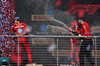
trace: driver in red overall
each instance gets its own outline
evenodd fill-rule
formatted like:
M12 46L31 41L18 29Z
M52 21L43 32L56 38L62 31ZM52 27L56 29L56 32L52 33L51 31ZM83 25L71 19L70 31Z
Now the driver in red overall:
M17 55L18 53L17 57L18 55L17 59L18 57L17 63L18 61L19 66L21 66L21 60L22 50L22 46L24 46L25 50L26 51L29 63L32 64L31 50L28 42L26 37L19 37L19 39L17 38L19 42L19 45L17 42ZM30 31L26 24L21 22L20 23L20 18L19 17L15 17L14 24L12 28L16 36L17 35L27 35ZM19 47L18 48L18 46L19 46Z
M70 38L70 46L71 50L70 55L72 59L71 64L76 64L73 60L74 58L74 53L75 51L75 55L77 64L80 64L79 63L79 51L80 47L79 49L80 43L80 41L75 38ZM78 31L80 28L77 23L77 21L73 21L75 22L72 22L70 28L74 30L74 31Z

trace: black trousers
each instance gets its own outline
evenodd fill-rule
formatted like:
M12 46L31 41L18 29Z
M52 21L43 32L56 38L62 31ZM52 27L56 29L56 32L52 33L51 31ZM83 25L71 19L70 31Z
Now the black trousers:
M92 58L91 53L92 41L92 39L84 39L81 45L80 49L79 58L80 62L80 66L84 66L84 56L86 56L86 57L90 63L91 65L92 66L95 64Z

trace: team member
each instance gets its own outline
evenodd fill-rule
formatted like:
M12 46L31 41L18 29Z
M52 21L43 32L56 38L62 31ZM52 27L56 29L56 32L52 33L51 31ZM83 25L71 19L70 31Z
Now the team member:
M91 52L92 42L92 38L88 37L84 38L83 39L82 37L83 41L80 48L79 58L80 62L80 66L84 66L84 55L86 55L86 57L89 61L91 65L91 66L95 66L95 64L93 60L90 52ZM74 35L83 36L91 36L91 33L89 25L87 24L84 18L79 18L78 21L78 25L81 27L79 31L76 31L76 32L71 29L70 32L71 30Z
M73 61L74 55L74 51L75 53L75 55L77 64L79 64L79 51L80 47L79 49L80 43L80 41L75 38L70 38L70 45L71 43L70 48L71 50L70 55L72 59L71 64L75 64L75 62ZM75 31L79 30L80 28L77 23L77 21L73 21L75 22L72 22L70 28L74 30Z
M19 62L18 63L19 63L19 66L21 65L22 43L25 49L25 51L26 51L28 58L29 63L32 64L32 58L31 58L31 50L30 50L30 47L28 43L27 38L26 37L19 37L19 40L18 41L19 41L19 45L17 45L17 53L19 56L18 56ZM14 24L13 27L12 27L13 31L14 31L15 35L25 35L28 34L31 31L29 29L25 23L20 22L20 18L19 17L15 17ZM18 49L18 46L19 46L19 49ZM18 44L18 43L17 43ZM18 51L19 50L19 51ZM18 53L19 53L19 54Z

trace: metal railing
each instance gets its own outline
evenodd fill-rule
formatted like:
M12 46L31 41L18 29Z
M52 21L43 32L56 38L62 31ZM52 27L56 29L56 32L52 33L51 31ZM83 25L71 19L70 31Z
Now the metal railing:
M63 54L60 58L59 53L60 55L59 51L60 53L59 49L61 49L61 50L65 48L66 47L65 51L68 47L69 49L67 50L70 50L69 46L70 48L70 44L69 38L81 38L79 36L67 36L63 35L65 36L61 35L26 35L22 36L18 35L20 36L17 35L11 35L8 37L17 37L18 39L18 41L20 37L24 37L31 38L31 39L31 40L28 40L28 42L31 46L30 47L32 51L31 51L33 63L42 64L45 66L55 66L53 65L58 66L71 66L71 65L70 61L71 63L71 59L70 56L66 56L65 55L67 54L64 55L65 57L63 57L63 56ZM98 52L99 53L99 51L96 49L99 48L99 44L97 44L97 38L99 41L100 36L81 36L82 39L83 38L90 37L94 39L94 49L95 55L94 53L95 57L94 55L95 65L98 66L100 65L99 63L99 59L98 61L99 54L98 54L97 55L97 50ZM47 39L48 38L54 38L54 44L56 44L56 48L53 48L55 49L51 51L53 52L48 52L47 49L44 48L47 48L49 47L50 49L49 45L50 47L50 42L49 44L43 44L44 43L45 43L46 40L45 39ZM46 38L44 39L45 41L43 42L41 46L41 42L40 43L39 45L39 43L35 44L32 44L32 42L34 42L32 39L33 38L33 39L36 38L34 39L38 38L39 39L40 37L40 41L41 39L42 38ZM48 57L45 56L41 57L43 56L39 56L36 58L34 58L35 54L36 52L36 55L40 55L38 54L42 55L43 53L48 55ZM57 60L54 62L57 62L53 64L53 62L49 63L51 62L42 63L41 61L45 62L47 60L49 60L47 61L52 60L52 61ZM37 51L36 47L35 49L32 47L36 46L37 45L40 47L38 48L42 48L37 50L42 50L40 51ZM54 55L53 54L54 52L58 52L56 53L58 54L53 57L50 57ZM19 51L20 51L18 47L17 51L18 49L18 57L19 55ZM24 52L22 51L23 56L25 54L25 50ZM65 58L69 58L69 60L66 60ZM17 40L18 45L19 47L19 41L18 42ZM45 52L42 51L44 49L46 49L45 50ZM5 35L6 37L9 35ZM65 42L69 42L68 44ZM38 58L42 58L40 59L36 59ZM63 58L61 60L58 59ZM65 62L64 60L65 60L67 61ZM77 64L76 66L79 66ZM64 42L64 47L63 45ZM48 45L48 46L44 46L47 45ZM65 46L68 45L67 47ZM36 60L35 62L33 61ZM39 62L37 61L40 60ZM76 65L72 65L73 66L74 66ZM46 59L47 57L48 59ZM52 41L51 42L52 44ZM18 60L19 62L19 59ZM44 60L45 58L45 61ZM64 61L64 64L63 62ZM67 62L68 61L68 64Z

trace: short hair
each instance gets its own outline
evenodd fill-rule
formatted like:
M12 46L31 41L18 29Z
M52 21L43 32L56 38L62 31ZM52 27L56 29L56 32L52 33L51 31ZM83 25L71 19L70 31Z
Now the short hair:
M86 21L85 18L78 18L77 21L79 20Z
M20 21L20 17L16 17L13 19Z
M20 18L21 17L15 17L13 22L14 24L15 20L20 21L21 21Z

